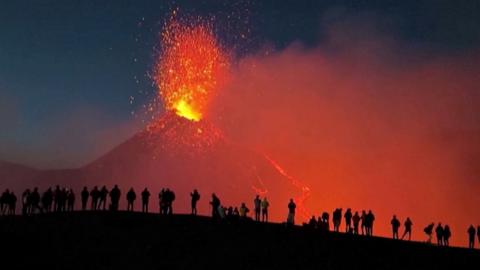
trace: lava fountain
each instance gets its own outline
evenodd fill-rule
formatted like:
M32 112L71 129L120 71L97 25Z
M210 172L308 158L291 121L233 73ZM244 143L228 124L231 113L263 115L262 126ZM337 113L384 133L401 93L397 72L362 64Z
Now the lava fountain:
M166 24L162 33L162 48L161 55L155 69L155 76L154 78L165 106L167 110L174 110L177 115L181 116L193 121L199 121L203 116L210 99L214 96L221 83L225 81L229 61L227 55L218 42L213 33L211 25L203 23L188 24L180 22L174 17Z

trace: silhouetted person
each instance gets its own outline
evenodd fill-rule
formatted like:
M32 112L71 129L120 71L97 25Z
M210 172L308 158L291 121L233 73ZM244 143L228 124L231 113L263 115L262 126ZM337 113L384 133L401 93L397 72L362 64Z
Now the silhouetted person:
M33 191L30 195L31 213L38 212L36 213L41 213L42 211L40 207L40 195L36 186Z
M409 242L411 240L412 226L413 224L409 217L407 217L406 221L404 223L404 234L403 234L401 239L403 240L406 235L408 234L408 238Z
M262 220L264 222L268 222L268 209L270 204L269 203L266 197L265 196L261 203Z
M166 214L166 209L165 194L165 190L166 189L162 188L158 195L159 207L159 213L162 215Z
M367 235L369 236L373 236L373 227L375 219L375 217L372 211L370 209L369 211L365 218L366 220L366 225Z
M60 207L60 211L66 211L67 209L68 192L66 188L64 188L61 190Z
M173 205L172 207L173 202L175 199L175 193L169 189L168 188L166 189L162 189L162 190L159 195L160 202L161 214L166 214L170 215L173 214Z
M317 226L317 221L314 215L312 215L312 216L308 223L308 227L313 228L311 229L315 229Z
M427 243L431 243L432 236L434 225L434 223L429 224L426 228L425 226L424 231L427 235L428 236Z
M86 186L85 186L82 191L81 193L82 209L84 212L87 208L87 205L89 196L89 192Z
M353 233L356 235L360 234L359 233L359 227L360 219L361 219L358 213L358 211L356 211L352 218L353 224Z
M99 200L98 209L101 209L106 210L106 205L107 197L109 192L105 184L99 192Z
M473 225L469 225L471 226L469 227L467 233L468 231L469 241L469 248L473 249L474 248L475 238L476 231Z
M112 190L111 190L109 195L110 197L111 203L110 210L115 211L117 211L119 207L119 203L121 195L121 192L117 185L116 184Z
M445 225L443 231L443 242L444 246L449 246L449 240L451 236L451 231L449 226L447 225Z
M349 233L352 229L351 225L352 217L352 213L350 208L348 208L344 215L345 220L346 224L346 232Z
M212 207L212 218L215 219L219 218L218 208L219 208L221 204L220 200L216 195L214 192L212 195L212 199L210 203ZM238 213L238 209L236 209L237 211Z
M479 244L480 246L480 225L478 226L477 227L477 236Z
M44 211L47 212L47 213L52 211L53 197L54 196L53 191L51 188L48 188L47 191L44 192L42 196L42 203Z
M259 196L260 195L256 195L255 199L254 200L254 207L255 217L255 221L260 221L261 207L261 200Z
M62 191L58 185L57 185L54 191L54 211L58 212L62 210L62 206L63 202L62 201L63 197L62 195Z
M296 205L293 200L294 199L290 199L290 201L288 205L288 207L289 213L288 211L287 225L294 225L295 223L295 217Z
M10 193L9 189L6 189L2 194L0 198L0 211L2 215L8 212L8 208L10 199Z
M250 211L248 207L247 207L245 203L242 203L239 210L240 216L240 218L245 219L247 218L248 214Z
M441 224L442 223L438 223L438 225L436 227L435 231L437 239L437 242L438 246L442 246L443 244L443 240L444 230Z
M336 232L339 232L340 224L341 226L342 214L342 208L338 208L333 211L332 219L335 233Z
M90 193L91 201L91 210L97 210L98 208L98 201L100 197L100 191L99 191L97 186L96 185Z
M200 194L198 193L197 189L194 189L194 191L190 193L191 199L191 214L193 215L197 215L197 202L198 202L200 198Z
M142 193L141 192L142 200L142 212L148 213L148 209L150 193L146 187Z
M393 215L393 217L391 221L392 231L393 235L392 237L393 239L397 239L399 238L398 233L399 228L401 224L399 220L397 219L396 215Z
M74 211L75 199L75 195L73 189L69 189L68 193L67 194L67 211Z
M136 194L133 188L132 188L128 191L127 196L127 211L134 211L134 203L136 199Z
M367 215L365 210L362 210L361 221L361 227L362 235L365 235L367 230L366 225L366 219Z
M22 194L22 214L25 215L29 215L30 213L30 198L31 200L30 192L31 194L30 189L27 188Z
M322 215L323 229L328 232L330 228L329 225L329 213L327 212L323 212Z
M15 215L16 209L17 198L14 192L10 192L9 195L7 202L8 206L8 210L7 214L10 215Z

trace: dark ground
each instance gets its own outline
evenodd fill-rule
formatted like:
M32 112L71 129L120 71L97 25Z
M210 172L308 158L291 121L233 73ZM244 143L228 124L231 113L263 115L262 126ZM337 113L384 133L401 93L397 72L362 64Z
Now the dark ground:
M324 234L304 228L286 228L280 224L259 224L252 222L239 222L232 224L214 222L208 218L179 215L164 217L153 214L118 212L76 212L72 213L25 217L0 217L0 269L143 269L343 269L480 269L480 250L469 250L461 248L442 248L420 243L393 240L381 238L369 238L333 233Z

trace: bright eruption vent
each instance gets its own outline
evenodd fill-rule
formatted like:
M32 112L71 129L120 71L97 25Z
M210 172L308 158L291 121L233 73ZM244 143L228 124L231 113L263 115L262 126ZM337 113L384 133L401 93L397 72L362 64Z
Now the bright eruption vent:
M216 39L210 24L200 23L193 25L179 22L173 17L165 27L162 33L162 49L160 58L156 66L155 75L155 80L164 103L167 110L175 111L177 115L181 116L194 121L199 121L203 116L209 101L225 78L228 65L228 57L219 44Z

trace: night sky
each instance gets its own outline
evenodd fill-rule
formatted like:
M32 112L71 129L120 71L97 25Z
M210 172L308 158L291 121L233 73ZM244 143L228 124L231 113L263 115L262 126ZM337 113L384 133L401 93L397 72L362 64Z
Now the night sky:
M345 28L360 21L378 33L389 36L399 46L417 51L416 57L453 56L476 50L480 47L480 1L407 0L399 1L384 0L374 1L357 0L353 1L275 1L139 1L48 0L12 1L1 0L0 8L0 159L26 164L42 168L59 168L80 166L92 160L129 137L145 125L146 117L143 106L154 96L155 90L149 77L159 43L159 34L166 17L173 7L179 7L184 14L214 16L219 37L228 46L233 48L238 58L253 54L266 45L280 51L295 41L307 47L327 47L332 44L327 42L331 24L344 24ZM238 38L242 34L248 35L245 39ZM363 32L354 33L361 36Z

